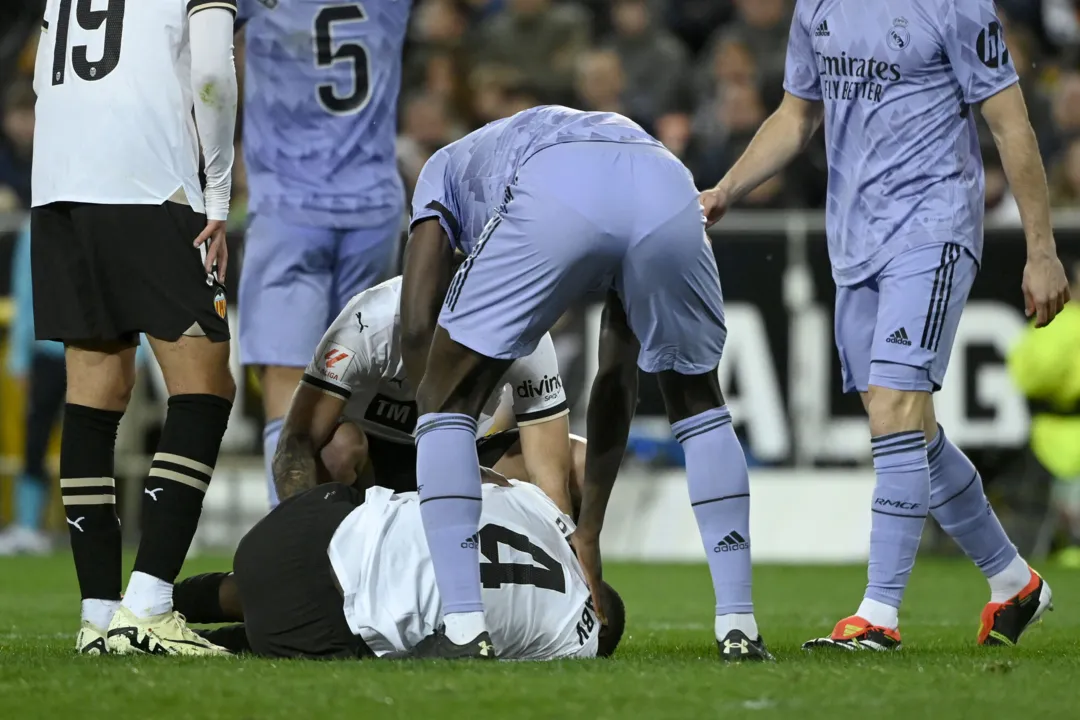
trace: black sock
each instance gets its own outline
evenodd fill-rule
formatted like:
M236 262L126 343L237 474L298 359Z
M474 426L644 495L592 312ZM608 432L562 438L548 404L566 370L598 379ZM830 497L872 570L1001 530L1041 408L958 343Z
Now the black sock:
M82 599L119 600L121 591L121 531L115 503L114 455L117 429L123 413L66 403L62 435L60 465L61 489L76 570Z
M143 497L142 534L134 570L170 583L175 580L184 562L200 518L204 496L210 481L232 406L230 402L216 395L202 394L175 395L169 399L167 417L149 475L146 480Z
M234 621L222 608L220 600L221 584L230 573L219 572L202 574L186 578L175 584L173 592L173 608L184 615L189 622L210 624Z

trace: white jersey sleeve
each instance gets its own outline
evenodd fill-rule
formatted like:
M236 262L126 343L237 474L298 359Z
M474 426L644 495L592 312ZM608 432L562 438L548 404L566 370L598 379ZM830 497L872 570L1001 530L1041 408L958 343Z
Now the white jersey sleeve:
M368 305L372 293L377 293L381 286L377 286L355 296L346 306L324 334L302 377L302 382L346 401L362 388L377 383L382 373L387 346L380 342L380 327L373 327L371 313L365 319L363 311L357 309Z
M514 362L505 376L505 382L512 389L514 413L519 426L544 422L566 415L569 409L559 370L558 360L550 334L545 333L533 353Z
M37 94L34 153L32 165L32 206L62 201L114 204L159 204L173 198L187 203L199 213L205 210L198 170L198 137L193 116L189 7L198 16L203 8L228 11L229 18L235 13L235 0L142 0L125 3L98 3L88 12L89 3L66 0L48 0L36 57L34 86Z
M187 7L190 20L191 84L197 130L201 143L205 164L206 184L204 192L205 210L208 220L227 220L231 193L231 182L234 153L234 138L237 104L237 82L233 54L234 17L237 10L234 0L189 0Z

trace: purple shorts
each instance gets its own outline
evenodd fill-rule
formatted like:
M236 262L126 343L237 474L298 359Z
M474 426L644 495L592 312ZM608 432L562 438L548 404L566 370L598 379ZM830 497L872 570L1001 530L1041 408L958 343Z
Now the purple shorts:
M380 282L389 275L403 220L399 216L381 226L344 230L292 225L275 218L260 215L253 218L247 230L239 289L239 339L242 364L299 367L307 365L324 332L354 295Z
M978 269L976 260L967 249L952 243L933 243L909 249L891 260L875 277L856 285L837 287L835 313L835 338L842 368L844 392L866 392L871 385L904 391L936 391L942 386L959 321Z
M686 168L666 150L654 146L608 142L579 142L552 146L528 159L507 191L507 203L491 217L472 253L452 281L439 321L454 340L490 358L517 358L530 354L543 336L569 307L593 292L613 287L621 297L632 330L641 343L638 365L647 372L673 370L687 375L714 371L720 359L726 334L720 284L712 248L707 239L698 194Z

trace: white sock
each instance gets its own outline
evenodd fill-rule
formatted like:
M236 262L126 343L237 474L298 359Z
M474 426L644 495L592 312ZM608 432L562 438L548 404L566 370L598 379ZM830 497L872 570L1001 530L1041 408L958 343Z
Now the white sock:
M115 600L85 599L81 603L81 620L87 621L93 625L99 630L107 630L111 622L113 616L120 605L120 601Z
M875 600L863 598L856 615L868 621L873 625L883 627L894 630L898 628L898 609Z
M715 636L717 640L723 640L728 633L733 630L740 630L751 640L757 640L760 636L755 617L752 613L731 613L715 616Z
M164 581L144 573L136 571L132 573L122 602L123 606L140 618L146 618L165 613L171 611L173 606L173 585Z
M453 613L444 617L445 633L448 639L455 644L462 645L471 641L487 629L483 612Z
M1005 602L1022 591L1031 579L1031 569L1023 558L1018 554L1004 570L988 579L991 591L991 603L1001 603Z

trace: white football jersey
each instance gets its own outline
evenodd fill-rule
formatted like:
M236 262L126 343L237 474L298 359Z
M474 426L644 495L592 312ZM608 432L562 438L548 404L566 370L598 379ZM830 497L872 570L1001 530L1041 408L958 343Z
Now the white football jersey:
M575 526L541 490L529 484L513 481L511 488L485 484L479 535L462 539L462 543L479 543L486 623L500 659L537 660L596 656L600 631L584 575L567 539ZM416 493L392 494L387 488L369 488L364 504L352 512L336 530L327 552L345 596L344 612L350 627L378 655L411 648L442 624L441 605Z
M191 14L211 8L224 8L236 14L236 0L140 0L126 3L101 0L47 0L36 60L34 85L37 96L34 153L32 167L32 206L62 201L114 204L160 204L182 192L194 211L205 212L199 176L199 142L193 117L188 19Z
M324 335L303 377L303 382L347 401L344 417L370 433L386 440L411 443L418 415L414 390L407 379L401 353L399 308L401 291L400 276L355 295ZM533 353L514 362L508 370L501 387L488 401L478 425L478 436L484 435L493 423L493 416L504 393L512 392L514 412L519 426L545 421L568 414L568 407L552 339L546 333Z

